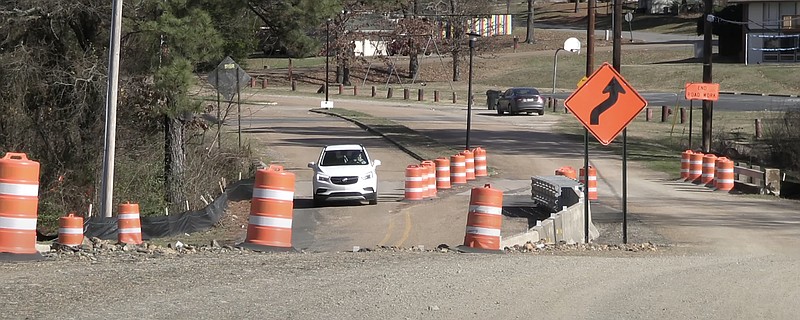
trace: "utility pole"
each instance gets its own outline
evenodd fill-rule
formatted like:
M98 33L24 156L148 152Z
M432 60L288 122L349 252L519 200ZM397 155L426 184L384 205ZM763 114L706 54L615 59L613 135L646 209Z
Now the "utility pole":
M101 204L101 211L105 217L112 217L114 176L115 148L116 122L116 116L118 89L120 49L119 50L122 18L122 0L114 0L112 12L112 28L110 38L107 93L106 102L106 116L104 156Z
M704 21L704 35L703 58L703 83L712 83L712 22L708 20L711 16L713 5L713 0L704 0L704 15L706 18ZM709 153L710 151L712 127L713 105L713 101L709 100L703 100L702 107L702 147L704 153Z
M617 72L621 72L621 63L622 19L622 0L614 0L613 21L613 42L612 65ZM623 217L622 232L622 238L623 244L627 244L628 241L627 236L627 128L624 128L622 133L623 143L622 174L622 213Z
M595 27L595 12L594 8L596 5L596 0L588 0L587 21L587 52L586 69L585 76L588 77L594 72L594 49Z

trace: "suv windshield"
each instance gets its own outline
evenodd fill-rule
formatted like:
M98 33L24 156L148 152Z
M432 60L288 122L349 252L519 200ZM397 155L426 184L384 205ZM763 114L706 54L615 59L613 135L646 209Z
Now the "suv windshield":
M351 165L367 165L369 162L365 153L361 150L334 150L330 151L326 151L322 157L321 166L328 166Z

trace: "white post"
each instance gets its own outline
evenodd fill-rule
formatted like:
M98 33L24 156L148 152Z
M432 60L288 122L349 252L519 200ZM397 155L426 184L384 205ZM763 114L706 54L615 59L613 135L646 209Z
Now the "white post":
M116 116L118 85L118 74L120 54L119 46L120 40L122 17L122 0L114 0L112 12L112 30L110 38L107 93L106 106L106 115L105 140L102 187L101 204L101 211L105 217L112 217L113 186L115 150Z

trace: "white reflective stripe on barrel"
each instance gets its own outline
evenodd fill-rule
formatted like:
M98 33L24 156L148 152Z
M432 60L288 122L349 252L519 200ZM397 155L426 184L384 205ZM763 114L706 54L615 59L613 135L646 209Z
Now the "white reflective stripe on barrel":
M423 191L425 189L421 188L405 188L405 192L410 193L418 193Z
M734 179L716 179L716 182L719 184L732 184L734 183Z
M501 234L501 230L499 229L495 229L485 228L479 227L467 226L466 231L466 233L470 234L474 234L488 236L495 236L499 237Z
M249 218L249 223L253 225L261 226L265 227L288 228L292 228L292 219L280 218L271 217L257 216L251 215Z
M286 201L293 201L294 193L293 191L277 190L271 189L257 188L253 188L253 198L257 198L277 200Z
M441 177L437 178L437 181L445 182L449 182L450 180L449 176L447 177Z
M465 162L455 162L451 164L453 165L452 166L460 167L464 167L466 165Z
M38 197L38 184L22 184L4 183L0 183L0 194L8 195L21 196Z
M689 162L691 163L689 164L702 164L702 160L693 160Z
M61 234L83 234L83 229L81 228L66 228L62 227L58 229L58 233Z
M418 181L422 181L423 179L422 177L416 176L412 176L410 177L406 177L405 181L415 182Z
M475 205L470 205L469 208L469 212L472 213L481 213L495 215L502 215L502 208L500 207L487 206Z
M118 215L118 219L128 220L129 219L138 219L140 218L140 214L136 213L128 213L124 214L120 214Z
M119 233L126 234L137 234L141 233L141 228L121 228L123 229L119 229Z
M474 158L467 158L466 157L465 162L474 162Z
M690 170L690 173L695 174L700 174L703 172L700 170Z
M713 178L714 176L714 174L712 173L705 173L701 175L703 176L701 177Z
M36 230L36 226L37 218L16 218L0 217L0 229L28 230Z
M474 160L486 160L486 157L485 156L481 156L479 157L475 157Z
M718 173L733 173L734 171L734 169L732 168L719 168L715 171Z
M688 159L681 159L681 162L684 163L684 162L687 163L691 161Z
M714 163L703 163L703 167L707 168L709 167L713 167L711 168L715 167L715 164Z
M437 167L436 170L439 171L448 171L448 172L450 171L449 167Z
M591 187L587 189L590 191L588 192L597 192L597 188Z
M475 169L478 170L484 170L488 167L484 166L476 166Z
M467 167L466 172L474 172L474 168L468 168Z
M466 177L466 172L455 172L451 173L452 176L459 177Z

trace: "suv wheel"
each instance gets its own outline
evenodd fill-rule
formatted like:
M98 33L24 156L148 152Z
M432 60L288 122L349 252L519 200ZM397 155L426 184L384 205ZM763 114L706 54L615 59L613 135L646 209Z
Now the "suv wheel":
M378 196L377 192L375 192L372 197L371 196L368 200L369 205L377 205L377 200Z
M322 198L318 196L315 195L313 198L313 203L314 207L318 207L322 206L324 202Z

